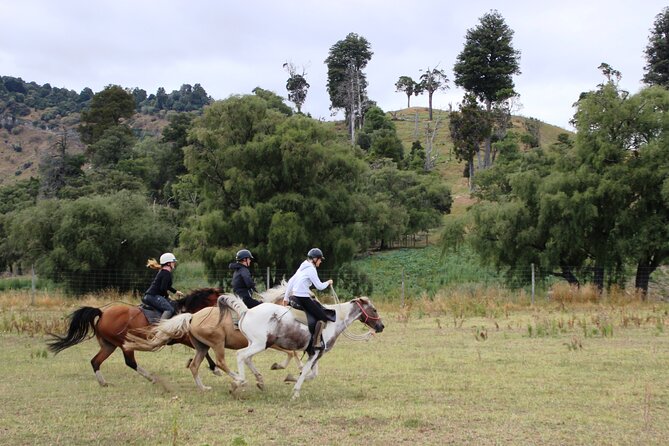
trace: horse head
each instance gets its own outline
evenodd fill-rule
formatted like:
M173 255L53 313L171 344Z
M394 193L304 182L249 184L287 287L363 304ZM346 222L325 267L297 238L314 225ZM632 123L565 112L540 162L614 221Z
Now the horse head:
M385 327L376 309L368 297L359 297L350 301L354 304L354 308L358 307L360 314L357 319L367 326L375 330L376 334L382 332Z
M224 292L219 288L201 288L195 290L186 296L175 301L177 306L178 312L183 312L194 313L204 308L214 306L217 304L218 296Z

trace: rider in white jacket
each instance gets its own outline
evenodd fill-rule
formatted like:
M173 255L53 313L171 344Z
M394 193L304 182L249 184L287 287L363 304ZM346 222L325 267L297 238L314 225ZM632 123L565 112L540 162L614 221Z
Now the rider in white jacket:
M307 253L308 259L303 262L295 273L288 282L284 296L284 303L288 303L291 296L309 313L313 315L317 320L312 335L312 344L314 348L322 348L321 339L321 334L326 322L330 319L326 313L325 308L316 300L311 297L310 288L313 284L318 290L322 290L333 284L332 278L325 282L321 282L318 276L316 268L320 266L324 258L322 251L317 248L313 248Z

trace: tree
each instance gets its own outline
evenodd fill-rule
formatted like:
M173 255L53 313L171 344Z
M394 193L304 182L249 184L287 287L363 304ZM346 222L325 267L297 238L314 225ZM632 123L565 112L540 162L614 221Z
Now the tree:
M107 129L121 125L122 119L131 117L135 112L135 100L133 96L127 92L122 87L115 85L106 86L101 92L95 94L91 100L89 108L82 112L81 121L79 128L82 141L88 144L92 144L96 142L100 139Z
M669 88L669 7L665 7L656 17L648 39L648 44L645 50L646 65L644 68L646 72L643 77L643 82L649 85L657 85Z
M301 113L301 109L306 99L307 93L310 86L306 80L306 73L304 68L302 68L302 72L298 74L296 66L291 62L287 62L282 65L289 72L289 77L286 83L286 88L288 92L288 100L294 103L297 109L297 113Z
M540 137L541 121L535 118L530 117L524 120L524 125L526 132L521 137L521 141L525 144L527 148L534 148L539 147L540 143Z
M478 104L473 94L466 94L464 99L460 106L459 111L451 113L449 125L450 132L454 147L454 151L457 159L467 163L469 175L468 175L470 191L473 191L474 181L474 158L479 152L481 143L490 135L491 129L491 125L489 115L485 113Z
M415 89L416 94L421 94L424 92L428 92L429 116L429 120L432 121L433 114L432 111L432 100L434 92L441 90L443 91L449 88L447 84L448 83L448 79L444 71L436 68L431 69L428 67L426 71L421 75L420 80Z
M183 178L189 183L179 190L199 196L198 213L180 236L183 246L203 260L211 280L222 280L226 265L240 246L250 249L257 258L259 267L274 267L282 273L295 267L310 247L317 245L328 253L327 262L336 266L350 261L355 253L368 247L376 240L407 233L440 222L441 213L450 208L450 192L411 173L413 181L396 184L394 188L406 187L396 194L388 194L386 183L373 181L371 172L360 151L343 143L329 126L303 115L286 116L273 109L262 98L250 95L233 97L213 104L194 123L190 135L191 144L185 149L185 163L190 173ZM396 170L394 162L386 162ZM385 231L381 235L380 220Z
M106 128L102 134L96 140L96 141L88 146L87 152L94 168L113 168L122 160L129 158L133 154L131 150L135 140L131 130L126 125L119 125Z
M9 237L15 250L22 253L21 260L28 264L34 263L39 274L66 286L66 290L79 294L104 289L114 288L125 291L132 290L143 290L151 274L144 266L147 257L156 256L173 246L177 230L153 208L149 206L144 197L124 191L113 195L85 197L73 201L65 200L44 200L14 215L9 224Z
M474 94L478 99L484 103L488 114L492 111L494 104L502 102L516 95L512 76L520 73L519 63L520 53L514 49L512 45L513 31L508 26L499 12L493 10L481 17L479 25L467 31L465 44L462 52L458 55L454 66L455 84ZM489 167L491 163L491 137L485 141L484 167Z
M387 158L391 159L399 165L402 161L404 156L404 149L401 141L397 134L395 126L391 119L387 117L385 112L379 106L371 106L365 114L365 122L362 129L358 134L358 142L362 149L368 151L371 157L376 158Z
M410 99L413 94L417 92L417 84L411 77L407 76L400 76L399 80L395 83L396 91L399 92L404 92L407 96L407 108L410 108Z
M366 91L367 85L366 77L363 71L373 54L370 44L365 38L353 33L349 33L344 40L340 40L331 47L325 62L328 68L328 75L327 87L331 102L330 110L343 109L348 123L351 139L351 144L355 144L355 128L362 126L362 119L365 107L368 100Z
M267 102L268 106L288 116L292 115L293 113L292 109L284 103L284 98L273 92L259 87L255 87L252 92L256 95L263 99Z
M68 154L68 143L67 132L63 131L56 142L51 148L51 153L46 153L42 158L39 165L40 181L40 195L44 198L51 198L58 197L59 191L73 180L78 178L84 175L82 168L86 160L84 156L80 154Z
M265 100L256 96L237 96L213 104L195 122L191 134L192 144L185 149L187 166L202 198L201 212L183 235L184 244L203 259L211 278L222 280L222 271L240 245L249 248L259 260L260 266L273 266L283 271L293 268L314 243L331 253L327 260L336 264L350 260L354 254L346 246L365 245L366 234L359 222L369 221L361 201L365 199L360 189L366 167L363 161L353 156L349 147L340 145L332 131L319 122L301 115L286 116L271 108Z

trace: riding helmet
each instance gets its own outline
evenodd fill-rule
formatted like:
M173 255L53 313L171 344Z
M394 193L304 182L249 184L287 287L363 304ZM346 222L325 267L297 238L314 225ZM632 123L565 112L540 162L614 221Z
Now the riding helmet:
M167 252L169 253L166 253L162 254L159 261L161 265L164 265L171 262L177 262L177 260L174 254Z
M240 249L236 254L236 261L240 261L247 258L254 259L254 258L250 251L246 249Z
M310 249L307 255L307 257L311 259L316 258L318 258L325 259L325 258L322 252L319 248L313 248L311 249Z

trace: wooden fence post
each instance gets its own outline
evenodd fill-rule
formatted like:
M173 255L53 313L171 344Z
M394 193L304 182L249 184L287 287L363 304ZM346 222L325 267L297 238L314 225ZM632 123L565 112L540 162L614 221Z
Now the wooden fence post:
M531 265L531 301L532 305L534 305L535 299L535 266L533 262Z

